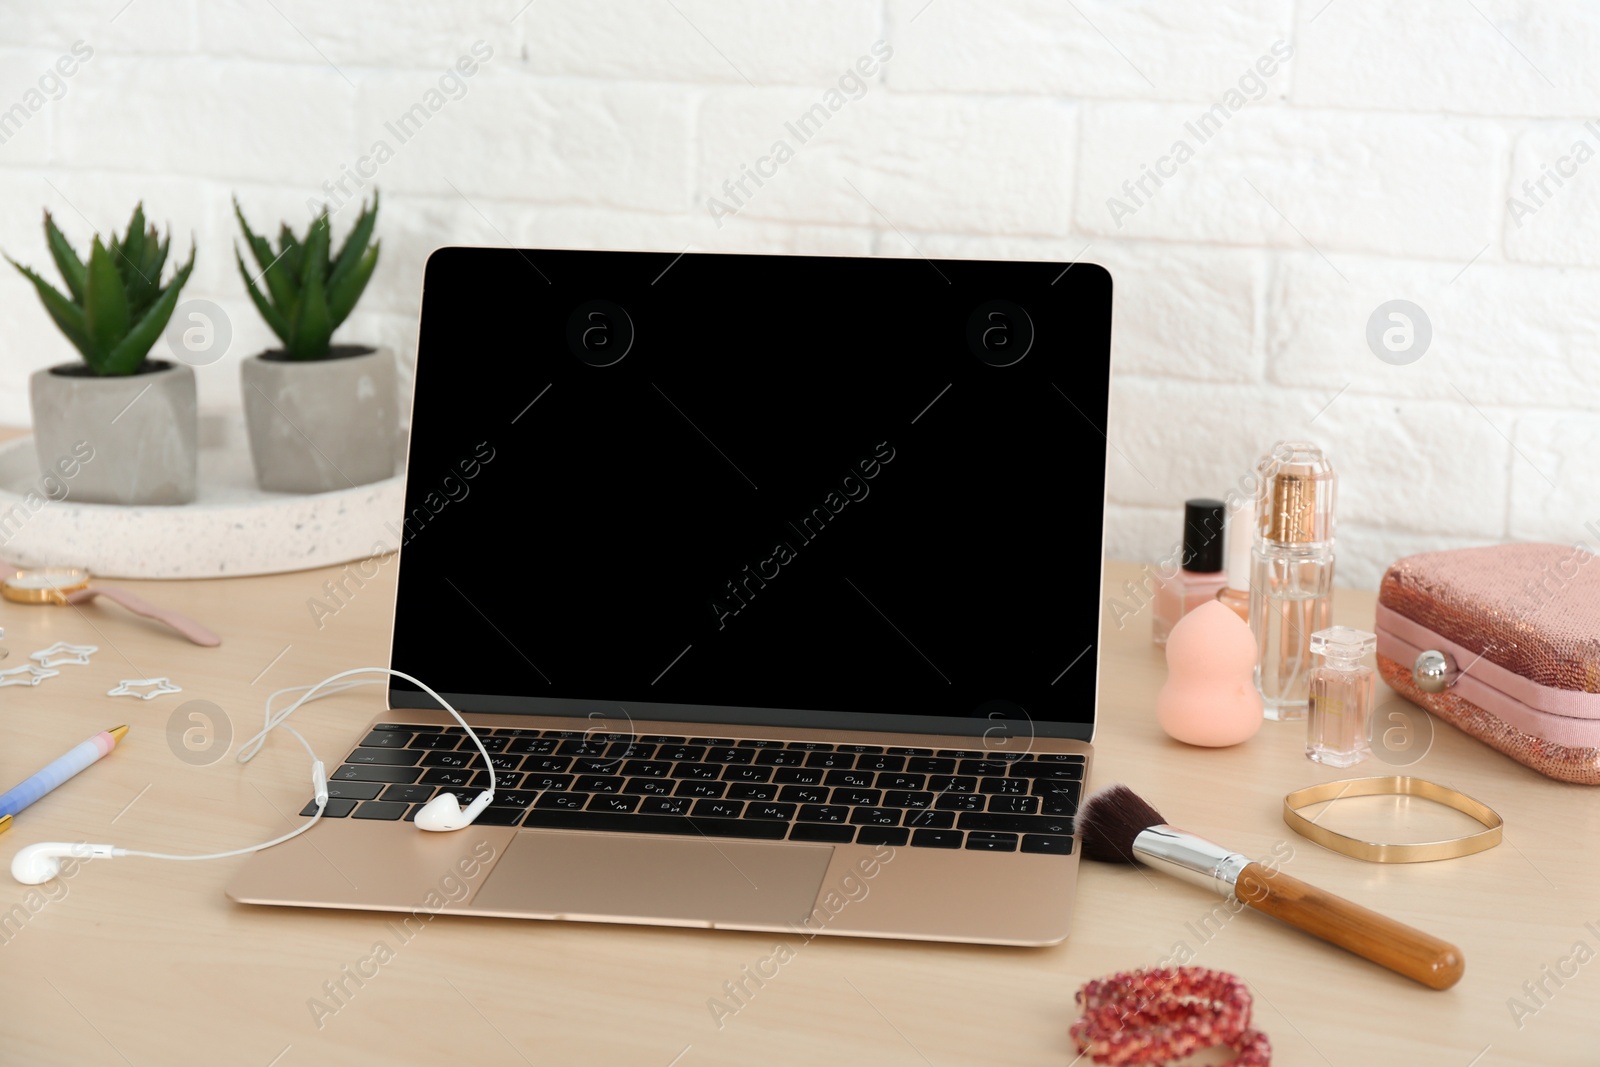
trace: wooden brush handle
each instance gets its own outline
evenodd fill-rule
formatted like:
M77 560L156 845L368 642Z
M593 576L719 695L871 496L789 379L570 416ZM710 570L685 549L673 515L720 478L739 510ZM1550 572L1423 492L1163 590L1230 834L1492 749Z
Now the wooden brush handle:
M1464 959L1456 946L1280 872L1252 863L1242 869L1235 886L1236 894L1246 905L1431 988L1442 991L1457 983L1464 971Z

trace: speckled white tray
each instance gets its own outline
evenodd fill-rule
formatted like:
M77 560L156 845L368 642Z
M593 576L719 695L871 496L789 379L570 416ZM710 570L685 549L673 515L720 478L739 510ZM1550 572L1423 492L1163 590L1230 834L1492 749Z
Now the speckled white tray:
M256 487L242 416L201 417L198 498L193 504L176 507L119 506L48 501L36 510L29 509L27 493L41 501L40 476L31 436L0 443L0 558L23 566L78 566L97 576L143 579L200 578L278 573L326 566L371 556L376 544L395 547L396 536L385 525L398 530L404 507L404 441L396 441L397 475L382 482L322 494L302 495L266 492Z

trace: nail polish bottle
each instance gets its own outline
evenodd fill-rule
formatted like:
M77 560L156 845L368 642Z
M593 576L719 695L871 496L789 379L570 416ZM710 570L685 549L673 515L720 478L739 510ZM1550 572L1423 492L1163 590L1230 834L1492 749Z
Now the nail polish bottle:
M1155 645L1164 646L1173 626L1187 613L1206 601L1214 599L1226 581L1222 565L1223 529L1225 506L1221 500L1201 498L1186 501L1181 570L1173 577L1160 580L1155 592L1155 605L1152 630Z
M1376 635L1340 625L1312 633L1309 644L1311 654L1322 657L1323 662L1310 671L1306 755L1310 760L1334 767L1349 767L1361 762L1370 754L1369 728L1375 695L1375 670L1362 661L1376 648Z
M1252 550L1254 541L1255 505L1253 499L1228 515L1226 523L1226 585L1217 595L1218 600L1233 611L1242 621L1249 622L1249 594Z
M1249 622L1258 642L1256 680L1268 721L1303 720L1307 714L1311 634L1331 625L1336 475L1320 448L1304 442L1279 442L1258 466L1259 490L1250 586Z

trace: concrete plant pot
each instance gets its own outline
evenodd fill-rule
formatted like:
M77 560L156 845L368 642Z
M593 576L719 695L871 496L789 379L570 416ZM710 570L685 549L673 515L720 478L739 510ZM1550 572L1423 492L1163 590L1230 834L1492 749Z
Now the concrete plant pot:
M389 349L337 344L327 359L295 361L277 349L244 360L241 365L243 401L257 483L264 490L297 493L321 493L389 479L395 470L394 443L397 430L398 406L394 358Z
M70 498L77 502L125 505L182 505L195 500L197 480L198 432L195 376L190 366L147 359L133 375L98 377L82 363L64 364L35 372L30 378L30 395L36 451L42 476L59 477L63 460L90 454L67 483Z

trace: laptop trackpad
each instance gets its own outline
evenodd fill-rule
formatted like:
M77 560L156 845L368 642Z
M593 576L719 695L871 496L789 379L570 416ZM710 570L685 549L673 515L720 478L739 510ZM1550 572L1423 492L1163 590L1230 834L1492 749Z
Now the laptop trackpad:
M569 918L610 918L683 921L713 925L721 923L779 925L798 922L810 916L833 851L832 846L711 840L701 838L620 836L525 830L517 834L471 902L472 909Z

